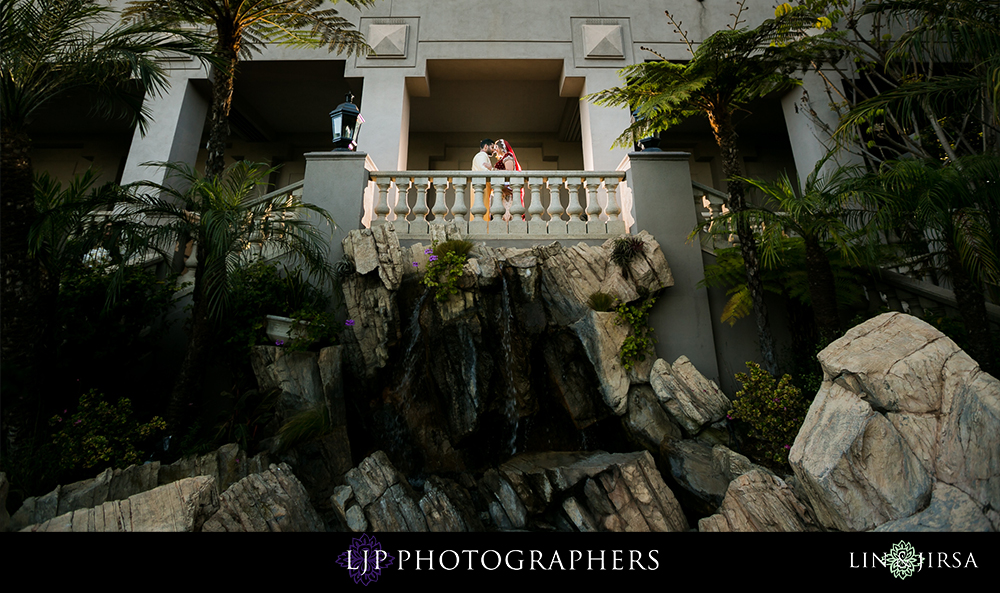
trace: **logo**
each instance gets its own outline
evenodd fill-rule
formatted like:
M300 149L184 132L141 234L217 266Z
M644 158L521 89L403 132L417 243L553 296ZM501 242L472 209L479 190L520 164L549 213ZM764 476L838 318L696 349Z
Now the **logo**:
M348 569L350 575L354 582L362 584L366 586L371 583L376 582L381 574L382 569L389 568L396 558L386 552L375 538L362 533L361 537L353 539L350 548L338 557L337 564Z
M952 552L917 552L912 544L901 540L892 546L889 551L880 555L875 553L863 552L858 559L852 551L850 555L850 568L888 568L893 577L903 580L920 572L924 569L955 568L978 568L972 553Z
M913 575L917 568L918 562L922 565L921 561L912 545L906 542L901 541L893 545L889 552L885 555L890 572L893 576L902 580Z

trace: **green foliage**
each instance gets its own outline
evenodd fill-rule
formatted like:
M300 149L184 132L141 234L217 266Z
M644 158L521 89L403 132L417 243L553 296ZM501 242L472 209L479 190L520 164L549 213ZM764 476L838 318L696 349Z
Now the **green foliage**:
M787 465L788 453L810 407L798 388L794 386L790 375L785 375L776 383L773 377L754 362L746 362L750 374L738 373L736 377L744 387L738 392L727 417L745 424L748 428L746 445L751 452L750 456L768 465Z
M671 14L666 14L692 55L690 61L680 64L665 60L639 63L622 69L619 74L627 82L626 86L606 90L585 97L598 105L636 109L637 119L616 141L616 146L631 147L635 141L675 126L690 117L699 114L714 117L725 112L731 114L753 100L798 84L789 75L807 56L803 51L809 40L799 33L813 26L816 19L797 9L768 20L753 29L739 27L743 22L739 17L744 9L740 5L731 29L718 31L697 44L689 40Z
M266 262L259 262L233 272L230 313L219 322L219 334L226 337L223 354L225 359L236 366L248 360L251 348L255 345L269 343L266 333L266 315L279 315L309 321L327 308L328 300L321 291L311 285L302 270L281 270Z
M648 322L649 310L656 301L656 297L648 296L637 304L619 303L615 310L618 315L616 323L629 325L632 331L625 339L620 350L620 358L626 371L629 370L636 364L645 360L646 356L654 354L654 346L656 339L653 333L653 329Z
M113 289L112 272L104 268L79 266L65 274L57 298L53 317L56 346L52 360L57 389L78 391L82 389L96 388L109 395L117 396L129 393L148 370L140 363L159 349L167 325L166 316L173 309L174 295L172 283L160 280L152 272L136 266L127 266L120 271L116 298L109 303L108 296ZM109 361L118 366L116 372L108 372Z
M301 310L292 314L291 318L299 322L304 322L302 331L289 347L290 350L296 351L309 349L314 350L336 344L339 336L345 326L337 323L336 315L328 312Z
M462 275L468 252L472 249L473 245L470 241L453 240L439 244L435 242L427 252L432 252L427 270L422 281L425 286L435 289L435 299L441 302L447 301L450 296L459 292L457 284Z
M238 443L244 451L252 451L256 449L254 445L265 436L265 427L275 419L275 408L281 391L277 389L263 391L256 389L248 389L241 393L223 392L222 397L227 401L226 412L217 426L214 441L218 445L234 442Z
M322 437L330 432L332 427L328 410L325 406L320 406L297 413L286 421L279 430L280 444L281 451L285 451L299 444Z
M197 32L176 30L155 24L106 24L117 20L117 11L106 3L75 0L6 0L0 4L0 114L5 132L21 132L40 108L66 92L85 87L98 90L96 112L106 116L129 115L145 131L149 113L143 107L143 92L136 93L135 83L139 81L142 89L155 93L161 92L169 85L162 58L181 54L200 55L201 37Z
M973 154L996 154L1000 146L1000 87L1000 11L995 0L890 0L857 2L852 0L802 0L808 10L829 16L833 28L823 35L827 46L850 58L815 65L826 82L833 106L841 118L835 130L818 121L820 127L870 162L907 158L952 160Z
M617 299L613 295L598 291L593 293L589 296L587 304L593 310L599 312L606 312L611 310L614 306Z
M474 243L467 240L450 240L437 244L434 248L434 253L440 256L449 253L456 253L461 255L467 257L469 252L474 248Z
M157 433L166 429L166 423L159 417L153 417L150 421L141 424L133 418L130 399L122 398L115 405L103 400L104 396L96 390L92 390L80 397L77 409L71 416L54 415L48 424L57 430L52 437L52 444L57 453L60 467L65 470L99 467L105 465L121 468L140 462L144 454L139 447Z
M628 277L628 264L643 253L644 242L641 238L632 236L623 236L614 240L610 260L621 268L624 277Z
M780 237L770 249L777 251L777 256L762 268L763 289L774 294L790 297L806 305L811 304L809 289L804 241L797 237ZM747 287L743 259L739 249L734 247L716 250L716 264L705 265L705 278L702 285L727 287L728 300L721 315L721 321L734 325L738 320L748 316L752 311L752 304ZM850 308L863 305L862 273L834 252L829 254L832 269L837 287L836 296L841 307Z

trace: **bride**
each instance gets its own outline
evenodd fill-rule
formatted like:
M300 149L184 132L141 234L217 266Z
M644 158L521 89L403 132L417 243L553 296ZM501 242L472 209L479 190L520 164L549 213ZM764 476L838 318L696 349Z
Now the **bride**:
M498 160L494 166L494 170L518 171L522 170L515 154L510 144L505 139L498 139L494 145L494 157ZM509 183L504 183L502 189L502 199L506 209L503 219L507 221L511 220L510 208L512 204L513 193ZM524 191L522 187L520 197L522 208L524 203L523 196Z

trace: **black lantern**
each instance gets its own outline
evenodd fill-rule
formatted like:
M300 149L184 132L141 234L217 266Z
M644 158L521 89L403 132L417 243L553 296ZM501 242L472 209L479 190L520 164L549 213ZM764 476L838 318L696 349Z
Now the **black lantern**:
M357 146L357 140L360 128L364 121L357 106L353 104L353 94L348 92L343 103L330 113L332 124L334 150L356 151Z

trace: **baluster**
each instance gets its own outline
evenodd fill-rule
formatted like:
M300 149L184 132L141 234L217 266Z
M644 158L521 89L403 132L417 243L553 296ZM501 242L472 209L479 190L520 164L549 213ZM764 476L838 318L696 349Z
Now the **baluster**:
M430 186L431 180L425 177L414 178L414 184L417 190L417 198L413 209L414 219L410 224L410 230L411 234L425 234L429 232L429 226L426 214L430 213L427 204L427 192Z
M548 223L548 234L554 234L565 235L567 231L566 222L561 218L564 210L561 202L560 189L563 184L563 178L548 178L548 187L550 195L550 202L548 212L550 219Z
M566 185L569 191L569 202L566 211L569 216L569 221L567 225L567 232L570 234L586 234L587 226L586 222L581 220L581 215L584 211L581 202L582 180L579 178L567 178Z
M625 222L620 217L621 209L617 197L617 189L621 181L620 177L611 177L604 180L605 187L607 191L607 202L606 213L608 217L607 226L607 233L614 235L618 235L626 233Z
M453 221L458 227L463 236L468 233L468 226L466 216L469 212L465 202L465 190L468 180L465 176L460 176L451 179L451 184L455 191L455 197L452 209Z
M446 222L445 217L448 212L446 200L447 182L446 178L436 185L432 177L430 183L434 190L435 202L432 211L434 215L434 222L437 224L443 224Z
M372 226L384 224L388 221L388 215L390 211L388 204L388 192L392 182L391 178L383 177L376 177L375 182L378 189L378 192L374 209L374 217L372 221Z
M503 218L505 211L505 207L502 190L503 184L503 178L494 176L491 186L492 191L490 213L491 217L489 230L490 234L507 234L507 223Z
M486 234L488 231L488 224L484 217L487 212L484 200L484 192L486 185L486 177L473 177L471 183L473 190L473 205L471 211L471 218L469 224L469 234Z
M512 198L510 204L510 209L511 219L508 224L508 232L512 234L527 234L527 225L524 215L526 210L522 200L522 190L525 180L523 176L511 177L511 182Z
M396 215L395 226L397 232L407 234L410 232L407 217L409 212L408 199L408 192L412 182L412 178L406 178L402 179L394 179L396 184L397 194L397 199L394 210L394 214Z
M589 177L585 179L587 198L587 206L586 210L587 216L587 229L588 234L603 234L607 232L605 223L600 220L601 208L597 194L601 183L601 179L596 177Z
M541 216L544 211L541 201L541 191L544 181L542 177L532 177L528 179L528 186L531 192L526 192L526 196L529 200L529 204L527 210L527 221L528 233L533 235L538 234L545 234L547 229L546 223Z

